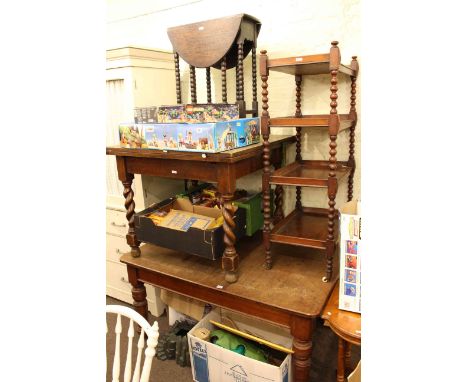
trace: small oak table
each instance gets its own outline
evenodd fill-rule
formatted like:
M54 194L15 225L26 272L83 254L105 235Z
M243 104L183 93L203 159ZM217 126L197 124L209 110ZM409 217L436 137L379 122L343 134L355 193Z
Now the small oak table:
M236 283L228 283L219 271L220 259L214 261L147 244L141 246L141 256L135 258L129 253L123 255L120 260L127 265L128 276L131 284L135 310L147 318L147 308L145 283L165 289L215 305L259 318L290 329L293 339L293 369L294 381L301 382L309 381L309 374L311 365L312 339L317 317L319 317L333 288L334 280L328 283L322 283L322 273L327 259L319 250L297 247L292 252L291 247L280 244L273 244L276 251L282 255L275 260L275 267L269 270L263 268L264 256L261 233L259 232L252 237L243 238L238 244L238 250L242 255L240 266L239 278Z
M140 254L140 242L136 236L134 226L135 204L133 200L134 194L131 187L135 173L169 178L198 180L216 183L222 199L224 223L224 241L226 245L222 260L222 268L225 272L225 277L228 282L236 282L239 259L235 246L236 238L234 232L235 222L232 217L234 212L231 202L236 188L236 179L263 168L262 154L264 149L262 143L252 145L219 153L201 153L165 150L121 148L117 146L106 148L106 155L116 155L119 180L123 183L124 189L125 205L129 229L126 238L131 250L132 255L137 258ZM271 138L269 146L272 165L278 168L281 164L283 155L282 149L284 144L295 140L295 136L277 136Z
M353 344L359 346L361 345L361 314L339 309L339 283L337 283L322 313L322 318L327 321L331 329L338 337L338 357L337 380L338 382L342 382L346 381L345 374L347 375L351 370L350 363L351 349L350 345Z

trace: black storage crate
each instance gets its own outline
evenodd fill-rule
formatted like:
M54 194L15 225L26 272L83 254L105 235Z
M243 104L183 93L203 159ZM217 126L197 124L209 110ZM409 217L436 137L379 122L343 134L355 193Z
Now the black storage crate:
M178 198L174 197L155 204L140 212L135 214L135 230L138 241L154 244L160 246L214 260L222 256L225 247L224 240L224 231L222 226L211 229L203 230L191 227L185 232L155 225L151 218L145 216L156 210L165 209L168 211ZM246 232L246 210L238 207L233 217L236 224L235 232L236 240L238 240L244 236Z

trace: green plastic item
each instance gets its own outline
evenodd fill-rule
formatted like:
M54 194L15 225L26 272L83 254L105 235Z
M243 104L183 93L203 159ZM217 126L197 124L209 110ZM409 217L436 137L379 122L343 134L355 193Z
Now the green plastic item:
M210 337L210 341L215 344L224 348L253 359L258 361L267 363L267 359L265 355L262 350L244 339L226 331L218 329L211 332Z
M263 223L262 200L262 195L263 194L259 193L246 200L245 199L238 201L233 201L233 204L237 206L246 210L246 235L251 236L257 232L258 230L263 228Z

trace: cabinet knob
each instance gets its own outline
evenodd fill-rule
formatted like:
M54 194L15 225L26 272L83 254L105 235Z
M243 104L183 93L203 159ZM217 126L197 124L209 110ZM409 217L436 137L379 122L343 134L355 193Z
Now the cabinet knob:
M121 279L122 282L128 283L130 282L126 279L124 279L126 278L122 276Z
M112 226L121 227L126 227L126 224L117 224L116 222L112 221L111 224Z

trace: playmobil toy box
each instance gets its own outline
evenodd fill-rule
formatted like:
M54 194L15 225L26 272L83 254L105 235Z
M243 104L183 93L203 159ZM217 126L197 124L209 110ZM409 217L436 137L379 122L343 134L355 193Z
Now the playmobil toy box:
M134 122L137 123L143 124L152 123L157 123L157 107L153 106L155 107L145 107L135 108L134 111Z
M147 148L146 140L145 140L143 132L143 125L141 124L127 123L123 123L119 125L119 133L120 147L127 148Z
M347 203L341 208L340 221L340 277L339 300L339 309L360 313L361 311L361 250L360 246L361 236L361 226L360 205L360 201L352 201Z
M173 124L145 124L143 127L144 138L149 149L174 150L178 150L177 137L177 125Z
M216 122L233 120L239 118L239 109L237 104L187 104L185 105L163 106L158 107L158 122L163 123L197 123Z
M209 313L196 325L188 332L189 352L191 361L193 380L199 382L288 382L293 380L291 370L292 336L284 329L249 316L243 316L234 312L215 309ZM223 325L223 329L219 331L219 323ZM254 356L261 351L263 356ZM235 332L235 336L230 335Z
M259 118L244 118L230 121L198 124L177 124L178 144L178 149L184 151L209 152L217 152L229 150L261 142L260 141L260 129Z

